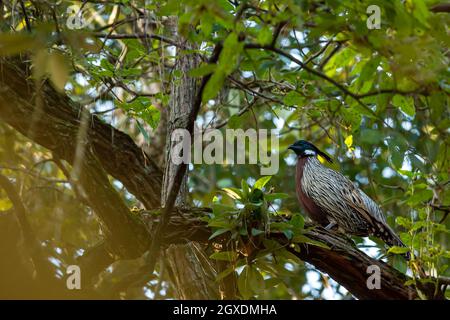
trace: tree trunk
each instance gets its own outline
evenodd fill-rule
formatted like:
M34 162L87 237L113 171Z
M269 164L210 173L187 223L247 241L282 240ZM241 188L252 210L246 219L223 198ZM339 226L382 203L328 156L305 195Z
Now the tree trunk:
M175 286L175 290L179 299L195 299L199 300L212 299L219 299L219 296L215 280L217 275L214 268L200 243L196 242L189 242L186 244L174 244L169 246L166 251L166 260L170 270L172 282Z
M165 256L170 272L172 284L175 288L179 299L215 299L219 298L218 287L215 281L216 271L209 261L207 255L202 246L196 242L189 242L185 244L172 245L166 250ZM173 148L176 142L171 140L174 130L186 128L189 120L189 116L193 107L198 87L197 82L194 78L188 76L188 71L199 66L199 58L194 54L178 54L175 67L180 75L179 77L174 75L171 84L171 98L169 102L166 143L166 155L161 202L164 206L171 189L177 168L171 159ZM188 189L187 184L188 172L184 177L175 203L176 207L188 208L187 193ZM172 18L170 22L171 37L177 41L183 47L185 40L177 32L177 18Z

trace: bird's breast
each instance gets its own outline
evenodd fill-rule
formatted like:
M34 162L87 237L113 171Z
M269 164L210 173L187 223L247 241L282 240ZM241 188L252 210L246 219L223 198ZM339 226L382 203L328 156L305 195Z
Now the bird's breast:
M329 221L325 212L317 205L315 203L305 192L302 184L302 180L306 163L308 161L308 157L299 157L297 162L296 169L296 191L298 200L312 220L322 225L328 225Z

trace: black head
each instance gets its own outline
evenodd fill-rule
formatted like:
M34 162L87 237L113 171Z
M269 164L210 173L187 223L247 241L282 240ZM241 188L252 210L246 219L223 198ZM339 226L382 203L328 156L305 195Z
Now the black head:
M299 140L293 144L288 147L288 149L290 149L294 151L298 156L302 157L315 156L319 155L326 159L328 162L332 163L332 159L326 154L317 148L316 146L309 142L304 140Z

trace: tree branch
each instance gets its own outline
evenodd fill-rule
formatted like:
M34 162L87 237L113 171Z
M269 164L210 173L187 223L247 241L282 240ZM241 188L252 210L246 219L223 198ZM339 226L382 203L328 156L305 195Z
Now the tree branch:
M347 240L336 234L319 227L306 231L305 236L313 240L321 242L332 249L328 249L305 243L301 244L300 253L290 248L291 252L302 260L311 264L321 271L327 274L359 299L399 299L406 300L417 298L417 292L413 286L406 286L405 282L410 278L384 262L371 258L354 246ZM183 243L187 241L196 241L202 243L209 243L211 232L206 223L199 218L212 211L208 208L193 208L191 209L177 209L183 212L179 215L173 215L166 229L163 241L164 245ZM366 272L369 266L379 266L381 274L381 288L369 290L367 286L367 279L371 274ZM420 288L429 298L444 299L441 291L435 296L435 288L431 285L425 285ZM153 230L158 223L158 217L154 215L144 215L150 230ZM269 237L282 243L288 244L285 236L279 233L271 233Z
M81 122L82 107L73 102L66 96L60 94L47 84L42 87L43 105L43 110L37 114L35 104L36 90L32 81L28 80L27 66L16 60L0 59L0 119L34 141L50 150L60 158L73 163L77 143L76 138ZM131 193L149 209L160 206L162 172L156 165L133 141L129 136L107 124L95 116L91 116L87 125L88 131L86 135L88 142L92 147L93 152L107 173L120 181L127 189ZM32 123L32 115L36 115L36 122ZM33 133L29 130L34 127Z

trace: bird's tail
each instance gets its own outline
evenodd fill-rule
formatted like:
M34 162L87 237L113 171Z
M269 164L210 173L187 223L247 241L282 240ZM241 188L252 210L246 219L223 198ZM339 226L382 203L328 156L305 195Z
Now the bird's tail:
M406 247L406 246L397 235L393 229L386 224L383 224L383 228L380 228L380 233L375 235L385 242L385 243L391 247L393 246ZM405 255L406 260L410 260L410 252L406 252Z

